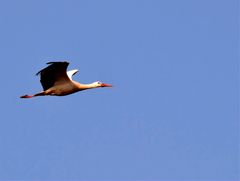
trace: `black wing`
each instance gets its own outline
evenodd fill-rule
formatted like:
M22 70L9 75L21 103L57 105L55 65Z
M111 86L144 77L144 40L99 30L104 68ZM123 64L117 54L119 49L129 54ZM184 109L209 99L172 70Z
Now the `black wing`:
M55 85L62 84L62 83L70 81L69 77L68 77L66 72L69 64L68 62L49 62L46 64L50 64L49 66L39 71L36 75L39 75L40 73L40 81L44 90L46 90L54 86Z

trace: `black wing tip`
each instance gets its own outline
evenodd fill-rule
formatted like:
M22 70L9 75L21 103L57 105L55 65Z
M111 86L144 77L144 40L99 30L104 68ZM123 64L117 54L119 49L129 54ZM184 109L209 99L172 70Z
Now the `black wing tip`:
M63 64L61 65L66 64L68 67L69 63L70 62L64 61L58 61L54 62L48 62L45 64L52 64L50 66L55 64L56 65ZM36 77L37 76L45 69L40 70L40 71L36 73Z
M63 64L61 63L67 64L65 63L69 64L69 62L65 61L58 61L54 62L48 62L45 64Z

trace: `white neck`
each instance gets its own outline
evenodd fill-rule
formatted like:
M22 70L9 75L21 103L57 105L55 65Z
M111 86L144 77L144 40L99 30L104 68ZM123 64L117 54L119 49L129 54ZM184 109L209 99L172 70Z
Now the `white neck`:
M77 82L75 82L75 86L76 84L77 86L80 90L89 89L100 87L100 85L96 82L95 82L88 84L82 84L81 82L81 84Z

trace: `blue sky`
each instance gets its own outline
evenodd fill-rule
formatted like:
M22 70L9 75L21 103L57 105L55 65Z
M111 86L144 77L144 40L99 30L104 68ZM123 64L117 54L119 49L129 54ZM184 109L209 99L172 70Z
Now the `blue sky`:
M234 181L239 180L239 137L238 100L239 20L238 0L203 0L199 1L183 0L102 0L80 1L74 0L32 1L23 0L19 1L0 1L0 21L1 77L0 152L0 180L18 179L25 180L182 180L223 180ZM35 73L45 66L46 61L68 60L70 64L69 69L79 69L79 73L73 77L84 84L98 80L108 83L112 83L115 87L111 89L99 89L86 91L63 97L41 97L25 100L18 98L24 94L37 92L43 90Z

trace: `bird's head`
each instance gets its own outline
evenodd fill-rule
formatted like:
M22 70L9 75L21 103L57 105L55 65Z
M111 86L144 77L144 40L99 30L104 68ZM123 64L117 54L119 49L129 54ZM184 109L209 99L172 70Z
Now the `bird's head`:
M110 84L102 83L103 82L97 81L93 83L96 87L114 87Z

